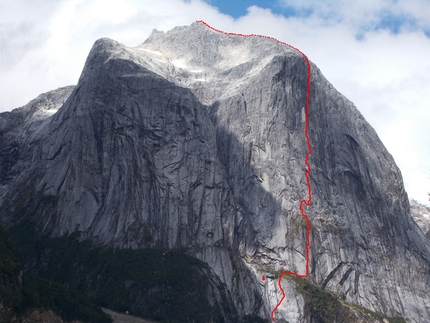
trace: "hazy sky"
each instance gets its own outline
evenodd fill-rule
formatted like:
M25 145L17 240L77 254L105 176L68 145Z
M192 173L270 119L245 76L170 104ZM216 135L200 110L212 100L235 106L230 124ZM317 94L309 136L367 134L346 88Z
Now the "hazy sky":
M76 84L88 53L95 40L102 37L112 38L128 46L135 46L143 42L154 29L166 31L178 25L189 25L197 19L202 19L216 28L241 33L258 33L275 37L300 49L316 64L331 83L355 104L375 129L401 169L409 196L427 204L430 189L430 0L269 0L265 1L177 0L1 0L1 102L0 111L6 111L23 105L41 93L66 85Z

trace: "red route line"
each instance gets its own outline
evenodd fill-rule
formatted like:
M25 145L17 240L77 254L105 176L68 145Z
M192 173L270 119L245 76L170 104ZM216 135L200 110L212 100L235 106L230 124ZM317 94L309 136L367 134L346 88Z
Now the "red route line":
M308 200L300 200L299 208L303 217L305 218L307 226L306 237L307 242L306 247L306 265L305 274L300 274L289 271L283 271L280 275L278 281L278 285L282 293L282 297L271 313L271 318L274 322L274 316L276 311L286 297L285 292L281 285L282 277L285 275L290 275L302 278L307 278L309 274L309 255L310 239L311 225L308 217L303 209L303 205L309 206L312 199L312 191L309 177L311 170L309 162L309 156L311 155L312 151L309 135L309 106L311 90L311 65L306 55L297 48L285 42L283 42L275 38L258 34L240 34L222 31L211 26L202 20L196 20L197 23L202 23L212 30L228 35L246 37L254 37L267 38L289 47L301 54L307 65L307 81L306 102L305 109L306 115L304 135L305 135L308 150L304 162L307 168L305 174L308 192Z

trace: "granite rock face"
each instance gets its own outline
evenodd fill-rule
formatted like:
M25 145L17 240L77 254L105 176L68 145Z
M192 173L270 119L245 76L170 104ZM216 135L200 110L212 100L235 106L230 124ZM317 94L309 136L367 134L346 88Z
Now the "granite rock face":
M267 319L281 296L274 275L283 270L305 272L305 224L299 211L299 202L307 197L304 160L307 150L304 134L307 69L305 61L299 53L270 39L232 36L217 33L200 24L195 23L188 27L178 27L166 33L156 31L140 46L129 48L110 39L99 39L92 48L77 86L59 89L40 96L25 107L0 115L0 215L3 222L15 221L32 208L34 217L47 233L57 237L77 231L95 242L121 248L178 248L208 263L214 272L228 287L238 316L256 315ZM403 316L414 322L430 322L430 243L412 219L400 171L372 128L353 104L337 91L312 63L309 129L313 152L310 158L313 201L306 210L312 226L309 282L336 294L345 300L391 316ZM283 280L287 298L276 313L276 318L294 322L309 322L302 295L297 292L292 281ZM36 197L56 202L38 203Z
M411 213L412 217L422 230L426 237L430 240L430 207L423 205L418 202L414 200L410 200L411 209Z

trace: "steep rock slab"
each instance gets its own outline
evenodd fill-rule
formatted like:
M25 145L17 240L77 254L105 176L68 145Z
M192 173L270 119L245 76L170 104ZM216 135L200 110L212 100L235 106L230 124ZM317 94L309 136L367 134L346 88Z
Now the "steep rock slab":
M23 121L13 130L3 128L2 140L10 147L15 142L20 153L5 170L1 189L2 219L14 217L19 204L31 204L30 194L58 197L58 204L41 203L36 215L47 231L56 236L77 231L98 242L126 248L157 247L181 248L207 262L228 286L240 315L255 314L266 317L279 298L274 280L261 281L261 274L283 270L304 271L305 227L301 219L297 203L306 196L303 159L306 153L304 134L304 109L306 86L306 67L300 55L293 50L267 39L234 37L216 33L199 24L188 27L178 27L167 33L155 32L143 45L131 49L106 38L95 43L77 87L62 108L39 127L32 137L24 133L29 121ZM312 65L312 91L310 113L310 131L313 148L311 177L314 200L308 211L312 225L311 282L348 300L389 315L403 315L415 322L425 322L430 318L429 289L429 243L410 218L409 206L399 170L373 130L353 105L327 82L316 66ZM294 301L279 308L278 316L304 323L303 301L290 283L285 283L286 292ZM23 183L31 184L27 195L22 189Z
M172 248L185 250L192 255L199 253L230 286L239 315L268 315L268 308L261 298L247 268L231 253L234 225L234 202L225 179L224 171L216 156L215 128L204 107L189 90L172 83L128 59L112 56L122 45L104 38L96 43L89 57L80 81L59 112L45 120L43 129L33 136L25 139L19 146L30 148L15 165L14 170L20 170L19 174L3 193L3 217L8 220L31 216L43 226L43 231L57 237L80 230L83 236L99 243L122 248ZM28 126L24 123L20 128L10 132L19 135L21 130ZM33 163L31 158L43 161Z
M165 34L155 32L140 48L166 53L172 62L180 62L185 75L176 78L176 82L189 86L200 99L210 105L211 117L217 126L218 155L228 174L228 180L239 208L239 217L248 218L257 234L237 235L237 245L243 257L260 269L304 271L305 227L302 223L298 208L299 201L305 197L304 169L305 143L303 134L306 85L306 66L301 56L289 48L267 39L228 36L202 30L197 25L191 31L177 28ZM429 300L426 292L429 288L429 246L412 221L400 172L376 134L353 105L327 82L317 67L313 64L310 122L311 140L314 152L311 158L312 169L311 178L314 191L314 202L309 212L313 228L312 271L313 281L349 300L391 315L412 315L418 322L429 316ZM188 71L201 71L205 85L195 79ZM411 261L419 265L410 270ZM202 46L199 40L203 40L208 47ZM186 52L179 48L184 43ZM214 50L206 55L207 48ZM233 58L235 51L241 53Z

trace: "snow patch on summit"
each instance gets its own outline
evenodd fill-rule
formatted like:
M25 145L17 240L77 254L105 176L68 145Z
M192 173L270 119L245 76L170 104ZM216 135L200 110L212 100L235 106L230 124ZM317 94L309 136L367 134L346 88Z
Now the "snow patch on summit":
M137 50L141 50L158 56L162 56L164 55L160 52L158 51L148 50L150 49L136 47L135 49Z
M176 59L177 60L172 60L171 63L177 67L183 69L187 69L187 66L184 60L180 60Z
M150 38L142 44L133 48L126 48L126 50L133 53L138 59L139 63L172 82L181 86L189 87L203 104L211 105L217 100L234 96L243 85L252 79L256 78L265 68L269 66L276 56L286 56L290 57L298 55L295 51L272 40L258 37L242 37L219 34L209 30L199 24L193 24L186 34L180 27L166 33L154 31ZM208 42L208 46L204 48L196 45L201 38ZM201 82L205 82L209 86L201 87Z

